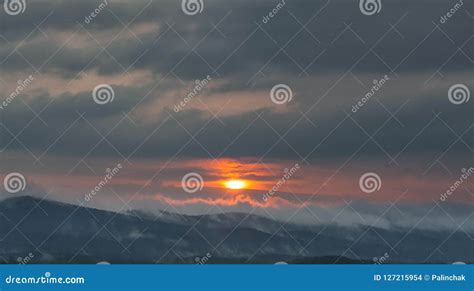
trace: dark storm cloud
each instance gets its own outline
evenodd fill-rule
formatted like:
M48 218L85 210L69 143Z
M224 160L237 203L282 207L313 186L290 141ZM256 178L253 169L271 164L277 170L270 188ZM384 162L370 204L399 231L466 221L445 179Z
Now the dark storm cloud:
M51 97L39 96L27 107L18 100L4 110L2 123L10 132L2 129L3 137L1 145L10 149L27 147L31 150L41 152L49 148L49 153L59 152L65 154L82 155L94 148L93 154L109 156L118 154L160 158L174 155L179 152L180 157L220 157L260 156L298 159L307 158L312 160L348 157L355 152L374 157L384 157L388 160L400 153L432 153L432 158L448 149L450 154L462 154L471 156L474 148L473 130L472 105L456 106L449 102L446 93L419 93L405 104L405 97L390 103L385 95L392 95L394 89L388 87L356 113L351 112L351 106L364 95L357 94L348 102L333 108L330 99L324 101L317 109L307 111L315 100L309 95L305 98L301 95L291 111L282 113L269 108L245 112L238 115L220 116L218 121L204 111L188 110L175 114L170 107L156 110L156 118L148 120L132 114L127 118L123 115L139 104L139 108L149 108L159 96L140 104L141 97L147 93L148 88L116 87L115 99L112 103L101 106L94 103L91 92L58 96L50 103ZM33 116L31 110L39 112L45 108L40 120L30 123ZM393 80L392 88L397 88L404 80ZM113 147L101 139L104 134ZM16 139L10 134L22 132ZM59 141L50 148L51 143L58 137ZM301 112L306 112L306 118L302 117ZM94 146L102 140L101 146Z
M180 78L193 79L206 74L228 76L244 73L248 78L262 70L266 74L282 71L293 74L313 74L337 70L344 71L350 69L357 62L352 71L380 72L394 69L398 71L413 71L436 70L463 45L464 52L470 53L472 44L465 43L472 33L468 28L473 20L463 11L444 24L439 24L439 18L451 7L442 1L427 3L420 1L393 1L385 3L381 14L373 17L361 15L356 2L342 1L318 1L302 2L288 1L281 11L265 25L261 18L268 14L278 2L268 1L242 1L229 3L221 1L206 1L203 13L190 18L181 11L180 1L145 1L119 2L113 1L89 24L84 23L84 17L88 15L102 2L94 1L46 1L29 3L27 13L19 17L7 17L1 20L0 32L11 44L4 43L0 52L1 59L9 58L2 66L2 70L18 70L29 68L29 64L18 54L9 55L19 42L29 35L18 49L29 62L37 67L61 46L66 39L52 41L42 34L54 36L57 32L73 33L80 28L78 22L85 27L78 32L87 35L85 29L94 37L101 41L101 32L109 31L111 37L124 30L107 48L110 55L104 53L86 68L90 70L95 69L103 74L122 73L123 68L148 69L156 73L167 73L172 69ZM65 47L43 68L47 71L73 73L85 67L102 48L91 38L82 41L82 49ZM459 51L443 69L465 71L470 69L466 56ZM137 39L122 25L130 23L129 29L142 24L157 28L146 32L135 32ZM441 26L436 30L433 22ZM35 29L35 24L41 24L39 29ZM45 19L51 11L55 12Z
M21 96L2 113L2 146L11 149L27 148L33 151L69 154L83 154L94 148L93 154L156 157L172 156L178 152L183 156L258 156L314 159L349 156L361 147L361 154L385 156L406 153L442 152L449 148L450 152L472 154L472 131L467 131L461 141L456 137L472 126L472 102L457 107L447 101L447 92L451 83L468 82L473 64L469 60L472 44L469 16L462 11L437 29L433 23L451 7L440 0L429 4L422 1L385 1L381 15L367 17L361 14L356 1L324 1L290 2L266 25L261 18L274 8L277 2L267 1L205 1L204 13L193 17L183 14L179 1L113 1L88 25L83 19L102 2L90 1L44 1L28 3L27 13L17 17L2 17L0 32L10 43L3 43L0 49L1 69L4 74L31 70L30 64L67 82L82 70L113 78L128 68L130 75L140 69L151 72L154 79L145 86L124 85L116 87L116 101L105 106L97 106L91 99L92 84L81 92L54 94L45 86L41 94L30 93L27 98ZM289 83L295 94L293 102L284 113L269 107L256 107L249 101L246 110L212 119L206 110L189 109L177 114L173 112L173 105L182 100L189 88L176 81L173 89L160 84L162 76L170 73L187 81L209 75L220 84L208 88L208 94L201 94L202 101L211 105L213 96L232 93L263 98L257 95L263 91L266 99L274 83ZM370 89L372 79L379 79L386 74L391 77L390 83L362 109L353 114L352 108ZM455 77L431 90L429 79L434 74L434 80L441 74L451 74ZM174 101L156 106L162 95L174 96ZM154 118L142 118L141 111L154 109ZM80 33L71 39L71 45L61 46L76 29ZM113 148L105 141L95 147L105 133ZM106 54L91 35L104 46L110 43ZM131 26L114 38L125 26L117 19ZM37 120L31 110L42 114ZM294 37L282 51L281 46ZM131 114L132 120L124 117L124 113ZM298 21L308 25L303 30ZM18 45L19 54L11 51ZM364 145L368 138L377 132L375 136ZM283 140L278 137L288 131ZM383 130L376 130L385 123ZM437 119L434 113L442 113Z
M365 16L359 10L359 1L285 0L286 4L267 24L261 21L280 1L258 1L205 0L202 14L187 16L181 10L181 1L110 0L106 8L88 24L83 20L103 2L90 0L28 1L26 13L18 16L6 16L0 7L0 161L0 178L10 172L22 173L27 177L30 194L42 197L42 188L55 199L76 203L99 184L107 170L122 162L124 168L90 206L118 210L131 198L129 207L173 209L181 213L206 213L213 204L227 211L249 211L256 205L256 213L290 220L298 209L297 222L314 223L314 212L326 223L375 225L388 228L458 229L464 222L465 231L473 232L471 183L467 182L443 204L431 212L432 203L455 184L463 168L471 168L474 155L474 99L455 106L448 98L449 87L464 83L474 94L472 18L465 11L473 11L473 1L467 3L452 17L442 24L438 21L455 3L444 1L382 0L382 11L379 15ZM263 195L280 181L285 169L297 164L302 168L271 202L276 208L259 208ZM235 177L264 184L259 188L249 188L244 195L227 195L219 182ZM367 195L360 189L359 179L365 172L377 172L383 184L380 192ZM203 175L205 187L202 192L191 195L183 190L181 180L190 171ZM294 96L289 104L273 104L269 94L273 86L281 83L290 86ZM114 89L114 101L101 106L93 101L93 88L105 82ZM36 79L4 106L17 84L31 74ZM241 167L221 166L219 157L253 161ZM210 82L190 99L196 79L202 80L208 77ZM374 81L385 77L389 80L368 98ZM182 110L174 109L188 98Z

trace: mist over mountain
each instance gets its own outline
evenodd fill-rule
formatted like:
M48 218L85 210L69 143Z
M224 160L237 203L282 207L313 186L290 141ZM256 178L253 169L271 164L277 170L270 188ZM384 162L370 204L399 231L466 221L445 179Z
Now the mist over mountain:
M465 232L429 231L402 229L389 230L364 226L350 228L334 225L314 226L287 224L259 216L239 213L229 213L195 216L188 216L166 212L155 214L132 211L125 213L118 213L45 200L25 196L6 199L0 202L0 260L4 263L17 263L27 256L32 256L27 263L96 263L104 261L112 263L274 263L283 261L290 263L372 263L382 257L384 263L449 263L457 261L474 262L472 238Z

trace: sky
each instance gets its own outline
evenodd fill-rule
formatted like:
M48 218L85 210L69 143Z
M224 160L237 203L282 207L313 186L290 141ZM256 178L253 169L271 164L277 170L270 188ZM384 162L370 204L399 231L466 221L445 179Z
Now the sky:
M473 101L469 101L474 85L473 3L466 1L372 1L379 10L369 11L357 1L328 0L324 1L222 1L204 0L186 5L179 1L78 1L40 0L23 3L24 11L0 11L0 140L0 177L4 182L0 197L7 198L24 194L120 212L132 209L198 214L238 211L263 215L290 222L353 224L474 230L473 152L474 148ZM20 174L24 181L18 192L7 189L5 182L12 173Z

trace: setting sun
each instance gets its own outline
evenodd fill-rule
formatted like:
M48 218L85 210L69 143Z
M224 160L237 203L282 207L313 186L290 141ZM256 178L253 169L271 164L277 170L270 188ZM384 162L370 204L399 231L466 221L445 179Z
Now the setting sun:
M242 189L246 187L247 185L247 183L245 181L241 180L230 180L225 182L225 187L229 189Z

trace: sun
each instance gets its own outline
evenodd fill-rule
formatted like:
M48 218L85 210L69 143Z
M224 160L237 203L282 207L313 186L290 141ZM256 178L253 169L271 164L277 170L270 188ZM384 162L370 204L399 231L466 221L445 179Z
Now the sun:
M246 187L247 185L247 183L245 181L241 180L229 180L225 182L224 183L225 187L229 189L242 189Z

